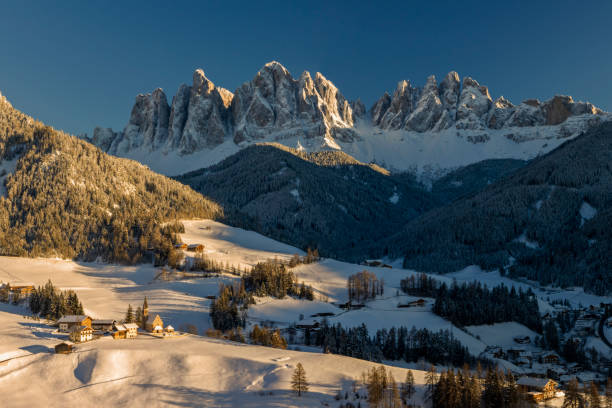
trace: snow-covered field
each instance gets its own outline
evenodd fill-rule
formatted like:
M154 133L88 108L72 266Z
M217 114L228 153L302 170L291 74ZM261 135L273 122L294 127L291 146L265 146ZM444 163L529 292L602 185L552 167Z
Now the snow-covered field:
M0 303L0 395L15 395L8 406L25 406L35 398L44 398L44 405L61 406L76 397L85 407L103 401L104 405L132 403L136 406L296 406L320 406L322 402L331 401L338 390L349 385L371 363L339 356L325 355L313 349L308 352L288 351L226 342L191 335L161 340L144 334L136 340L119 340L103 339L79 345L76 353L66 356L49 352L62 336L44 323L26 317L27 308ZM324 259L319 262L292 268L299 280L312 285L315 291L315 301L261 298L248 311L249 325L266 322L282 327L294 323L314 321L311 315L324 312L334 314L328 321L348 326L367 325L371 333L378 329L401 326L434 329L448 329L476 355L490 345L503 345L519 334L534 335L529 330L515 323L473 327L463 331L431 312L431 298L424 307L397 308L397 304L416 299L400 293L400 280L417 272L393 268L376 268ZM74 289L84 304L86 313L95 318L122 319L129 303L136 308L147 296L150 313L159 313L166 323L180 329L185 324L195 325L201 334L211 326L208 314L211 301L205 297L218 294L218 284L238 279L230 275L214 278L198 278L166 281L155 279L160 270L148 265L124 266L51 259L35 259L0 257L0 282L42 285L49 279L62 289ZM272 258L287 259L295 253L303 255L303 251L252 232L230 227L210 220L184 221L186 232L181 235L183 242L204 244L207 256L218 261L244 267ZM349 276L366 269L384 280L385 293L359 310L343 311L334 304L347 301L346 281ZM450 275L435 277L446 282L480 280L491 286L501 282L522 287L531 286L529 282L518 282L472 267ZM581 290L535 289L543 311L549 306L546 299L568 298L573 303L594 304L611 299L584 294ZM289 392L289 377L298 360L303 363L312 383L312 391L306 399L296 400ZM399 381L406 374L397 366L394 372ZM422 383L422 373L417 373L417 382Z

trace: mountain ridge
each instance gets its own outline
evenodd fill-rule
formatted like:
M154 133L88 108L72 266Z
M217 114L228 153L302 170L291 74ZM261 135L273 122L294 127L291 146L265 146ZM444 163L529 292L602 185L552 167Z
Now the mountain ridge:
M503 97L492 99L487 88L470 77L460 78L456 71L449 72L438 85L435 75L429 76L423 87L413 86L410 81L400 81L392 96L386 92L368 111L360 100L348 101L333 83L318 72L312 77L307 70L295 79L279 62L273 61L264 65L255 76L232 92L217 86L199 69L194 72L192 86L181 85L169 106L165 93L159 88L150 94L138 94L126 128L119 132L97 127L89 140L111 154L134 158L155 167L162 158L177 162L193 158L194 164L190 167L185 165L168 174L174 175L216 163L242 147L262 141L279 142L291 147L301 146L310 151L331 149L343 150L365 162L373 161L397 171L407 170L410 166L389 151L429 150L431 139L444 139L444 143L458 143L456 139L464 139L476 156L486 155L480 159L512 158L525 160L549 151L562 141L575 136L605 120L610 120L609 115L587 102L575 102L571 96L558 95L544 102L530 98L516 106ZM439 161L425 153L410 158L417 162L425 161L445 171L459 166ZM206 163L195 163L203 156L207 156ZM498 151L513 150L507 157ZM391 147L389 138L396 139ZM478 145L492 145L484 149Z

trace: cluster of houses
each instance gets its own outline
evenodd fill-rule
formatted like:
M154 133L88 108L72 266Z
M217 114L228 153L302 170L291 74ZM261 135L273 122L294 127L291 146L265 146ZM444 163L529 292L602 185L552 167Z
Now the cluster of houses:
M5 300L12 301L15 299L23 299L28 297L35 289L34 285L28 284L22 284L12 285L8 283L0 283L0 290L5 291L8 298Z
M144 324L140 325L132 322L126 323L121 323L111 319L94 319L85 315L68 315L64 316L57 321L59 331L65 333L69 333L69 341L62 342L55 347L56 353L71 353L74 343L83 343L105 334L110 334L113 339L132 339L137 337L141 328L153 335L161 337L170 336L175 334L174 328L170 325L164 326L164 322L158 314L148 314L148 308L145 303L143 310Z
M203 252L205 248L203 244L190 244L180 243L174 245L175 249L181 250L185 250L191 252Z
M599 382L605 381L606 375L591 371L587 371L577 363L567 363L555 351L543 351L529 344L534 340L527 336L515 336L513 340L513 345L504 347L500 346L488 346L482 355L487 358L503 360L511 363L511 370L517 375L522 375L517 384L523 387L536 403L557 396L559 392L556 388L561 384L565 384L574 378L585 384L592 381ZM543 317L544 321L555 318L559 314L572 313L574 328L563 335L562 342L571 341L577 346L586 342L589 336L600 336L599 330L601 325L612 327L612 317L606 320L606 316L612 315L612 304L602 304L579 309L573 309L567 305L555 304L552 312L546 313ZM612 367L612 361L608 361L602 354L599 358L600 368L604 369Z

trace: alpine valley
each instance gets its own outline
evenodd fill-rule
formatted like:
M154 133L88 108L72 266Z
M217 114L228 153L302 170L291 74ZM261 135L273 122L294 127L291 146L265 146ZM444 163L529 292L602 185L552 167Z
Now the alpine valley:
M505 407L560 406L573 395L589 395L612 404L612 227L612 115L569 96L555 96L543 102L531 98L516 105L502 97L493 100L486 86L452 71L439 82L431 75L421 88L404 79L368 109L359 99L350 102L323 74L303 72L296 80L279 62L270 62L233 93L212 83L199 68L190 85L181 85L170 102L162 89L137 96L127 125L120 131L97 127L91 136L76 137L50 127L17 110L0 94L0 405L83 406L353 407Z

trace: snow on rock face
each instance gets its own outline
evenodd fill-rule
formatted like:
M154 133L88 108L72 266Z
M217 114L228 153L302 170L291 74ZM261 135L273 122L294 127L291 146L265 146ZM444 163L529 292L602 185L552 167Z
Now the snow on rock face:
M306 70L298 80L294 79L286 68L274 61L265 65L250 82L245 83L237 90L231 107L235 127L233 140L237 143L261 139L274 135L279 139L297 136L307 139L320 138L337 138L343 141L352 141L356 133L352 130L353 118L351 106L334 85L321 74L316 72L314 80Z
M190 92L186 120L182 134L176 142L182 153L186 153L200 150L205 147L213 147L223 143L227 133L227 121L228 115L225 101L220 92L210 80L208 80L201 69L197 69L193 76L193 83ZM224 95L226 99L231 99L225 91ZM177 135L172 135L176 138Z
M154 150L166 143L168 136L168 127L170 112L166 96L162 89L158 88L152 94L139 94L132 109L130 119L123 132L116 137L111 144L108 150L111 153L116 154L128 151L136 148L143 147L150 150Z
M386 91L368 112L359 98L350 104L333 83L318 72L313 78L306 70L297 80L279 62L270 62L233 93L216 86L199 69L194 72L192 86L181 84L169 107L162 89L137 97L129 122L122 133L96 127L93 138L84 138L109 153L138 160L168 175L178 175L165 169L193 170L216 163L239 149L258 142L277 142L294 147L299 140L307 151L341 149L362 161L374 161L399 172L431 165L442 170L454 167L442 159L433 159L434 155L449 156L447 149L454 145L467 143L468 164L484 159L505 158L529 159L552 149L562 140L576 136L601 122L612 118L589 103L574 101L570 96L556 96L545 103L531 98L516 106L502 96L493 102L488 89L469 77L460 78L458 72L450 71L438 85L434 76L430 76L423 88L413 86L410 81L400 81L391 97ZM173 164L163 164L159 160L166 161L181 161Z

